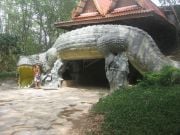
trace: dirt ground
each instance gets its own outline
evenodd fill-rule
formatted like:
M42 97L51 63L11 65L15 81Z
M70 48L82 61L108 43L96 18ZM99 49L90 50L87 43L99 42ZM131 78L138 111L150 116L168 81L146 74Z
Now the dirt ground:
M72 88L74 87L65 87L55 90L48 90L40 89L26 88L22 89L18 88L16 81L11 79L11 80L0 80L0 135L82 135L89 130L93 130L95 129L97 133L99 129L98 124L103 122L103 116L94 116L88 113L90 108L91 110L92 105L96 103L99 99L108 94L108 90L101 88L88 87L84 88L80 87ZM86 131L83 129L87 129Z
M99 114L89 113L85 115L80 118L81 119L75 120L73 122L73 132L78 134L79 135L102 135L101 128L102 123L103 125L104 120L104 116Z

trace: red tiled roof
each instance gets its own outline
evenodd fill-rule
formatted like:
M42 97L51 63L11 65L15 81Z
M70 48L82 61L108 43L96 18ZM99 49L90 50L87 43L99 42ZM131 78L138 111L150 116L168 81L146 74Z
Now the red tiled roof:
M130 5L132 6L123 7L114 9L112 12L103 16L97 12L83 13L76 17L73 21L75 22L87 20L97 20L105 18L117 17L117 16L121 17L122 16L126 16L128 17L130 15L136 15L151 12L149 11L154 11L152 10L147 10L143 9L140 7L136 5Z
M77 5L77 6L72 12L72 18L73 18L80 15L83 11L84 6L85 7L87 0L80 0L80 1Z
M85 17L88 18L86 17L96 16L100 14L97 12L93 12L89 13L85 13L79 14L81 15L76 18L81 18Z
M141 8L143 10L151 10L153 11L160 16L165 17L164 13L149 0L132 0L130 1L135 1L136 5L135 4L127 6L127 4L125 3L128 3L128 0L89 0L90 1L92 1L90 5L86 5L86 4L88 0L83 0L81 0L73 14L75 13L75 15L73 15L73 20L79 20L77 19L87 18L91 19L92 16L98 16L100 15L104 17L112 15L112 17L114 13L120 13L121 16L121 12L132 12L134 10L136 11L137 8ZM83 8L86 6L90 8L94 2L94 6L95 5L98 12L91 11L91 8L88 11L88 13L83 13ZM126 5L126 6L121 5L121 7L116 7L115 5L120 2L120 3L122 4ZM119 1L123 1L121 2Z
M111 14L116 13L125 12L135 10L140 8L140 7L136 5L132 5L130 6L118 8L115 8L111 13Z
M55 23L56 27L67 26L75 26L79 24L88 24L88 20L89 22L89 24L108 21L107 22L115 20L121 20L131 18L131 19L141 17L147 15L145 16L150 16L153 14L152 13L157 15L164 19L164 21L168 21L167 20L163 12L153 3L149 0L81 0L77 7L73 12L73 16L71 21L61 22ZM87 3L89 4L91 5L87 5Z
M105 16L109 11L112 4L112 0L93 0L96 7L101 15Z

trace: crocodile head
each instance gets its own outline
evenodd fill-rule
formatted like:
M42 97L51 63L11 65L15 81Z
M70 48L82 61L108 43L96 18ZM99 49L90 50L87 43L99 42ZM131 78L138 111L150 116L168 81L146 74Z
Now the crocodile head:
M57 58L57 52L55 48L51 48L46 52L38 54L27 56L20 56L17 66L17 68L19 75L19 86L21 87L30 86L33 82L34 75L33 70L33 66L38 64L39 65L41 66L42 72L46 72L51 69L52 65L53 65Z

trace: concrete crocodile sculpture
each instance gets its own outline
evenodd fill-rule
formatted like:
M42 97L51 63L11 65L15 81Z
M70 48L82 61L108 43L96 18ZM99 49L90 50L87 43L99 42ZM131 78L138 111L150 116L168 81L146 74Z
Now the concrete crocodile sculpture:
M109 54L116 55L123 52L126 52L126 55L129 61L139 72L143 74L144 72L151 71L158 71L163 67L167 65L175 67L180 69L180 62L174 61L163 55L157 46L155 42L148 33L140 29L134 27L121 25L97 25L93 26L90 26L74 30L61 35L59 37L54 44L51 49L44 53L31 56L21 56L18 63L18 67L31 66L38 62L43 66L44 72L52 68L54 62L59 58L63 60L91 59L100 58L107 58Z

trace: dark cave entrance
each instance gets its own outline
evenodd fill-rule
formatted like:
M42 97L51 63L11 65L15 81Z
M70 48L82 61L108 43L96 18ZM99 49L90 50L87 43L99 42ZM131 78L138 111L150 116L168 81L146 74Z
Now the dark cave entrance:
M106 77L105 68L105 59L95 59L91 60L78 60L68 61L64 61L65 69L62 75L63 78L65 82L71 82L65 85L68 86L86 86L97 87L110 88L109 85L109 83ZM140 80L143 78L141 74L129 63L129 68L128 81L130 85L133 85L138 83L138 80Z
M93 59L89 60L78 60L68 61L64 61L65 65L65 69L63 74L62 75L63 78L65 82L71 82L72 85L77 86L85 86L102 87L109 88L109 84L107 78L106 79L105 68L105 60L103 59Z
M132 64L129 62L129 68L128 81L130 85L134 85L138 83L138 81L143 79L143 77L138 70L134 68Z

